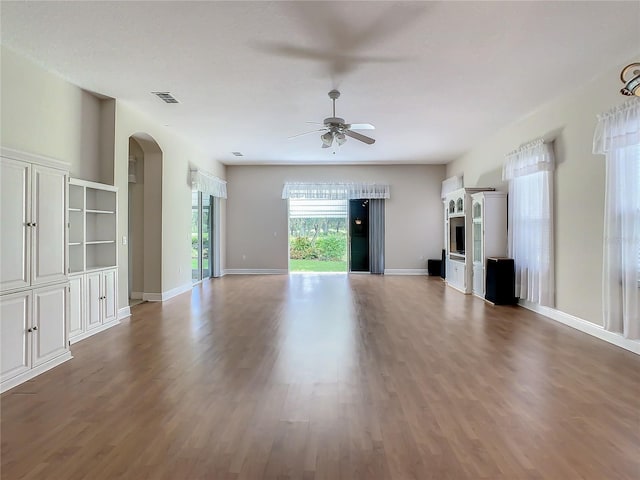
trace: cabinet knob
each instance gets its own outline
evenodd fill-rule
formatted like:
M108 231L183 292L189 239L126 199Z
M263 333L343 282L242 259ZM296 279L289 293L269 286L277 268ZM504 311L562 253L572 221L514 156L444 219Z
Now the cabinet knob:
M36 331L38 329L37 326L34 326L33 329L33 331Z
M26 331L30 333L34 330L31 328L30 328Z

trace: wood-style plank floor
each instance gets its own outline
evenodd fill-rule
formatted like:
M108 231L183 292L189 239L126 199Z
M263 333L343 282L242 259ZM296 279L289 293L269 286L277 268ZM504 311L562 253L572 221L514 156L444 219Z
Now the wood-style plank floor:
M163 304L143 304L134 308L130 321L72 346L73 360L1 395L2 479L173 479L304 479L309 480L460 479L640 479L640 357L518 307L494 307L445 287L438 278L355 275L295 275L287 276L231 276L213 280Z

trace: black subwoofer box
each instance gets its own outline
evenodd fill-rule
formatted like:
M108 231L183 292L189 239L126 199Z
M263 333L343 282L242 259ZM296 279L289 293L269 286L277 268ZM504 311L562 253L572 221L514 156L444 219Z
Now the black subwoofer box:
M485 299L497 305L505 305L518 303L515 297L515 268L513 259L501 258L487 258L486 283L486 290Z

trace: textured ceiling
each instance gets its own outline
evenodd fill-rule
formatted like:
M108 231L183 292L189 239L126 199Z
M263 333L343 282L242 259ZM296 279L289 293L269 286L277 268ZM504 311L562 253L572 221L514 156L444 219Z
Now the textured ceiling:
M460 155L488 135L607 69L616 66L639 51L640 2L164 2L1 2L2 43L83 88L127 102L182 135L216 159L228 163L444 163ZM327 91L338 87L343 94L337 103L337 114L351 123L374 123L376 143L370 147L351 139L334 153L329 149L322 150L319 135L313 134L289 140L289 136L314 129L305 121L319 122L332 113ZM151 91L170 91L181 103L167 106L152 95ZM245 157L233 157L231 151L241 151Z

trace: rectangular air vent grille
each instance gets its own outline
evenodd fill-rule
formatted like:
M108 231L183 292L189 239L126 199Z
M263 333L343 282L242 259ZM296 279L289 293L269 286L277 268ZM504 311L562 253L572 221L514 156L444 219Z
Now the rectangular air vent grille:
M176 99L168 92L150 92L154 95L155 95L159 98L166 103L172 104L179 103L177 99Z
M239 157L244 155L240 152L235 151L230 153L234 154L232 155Z

